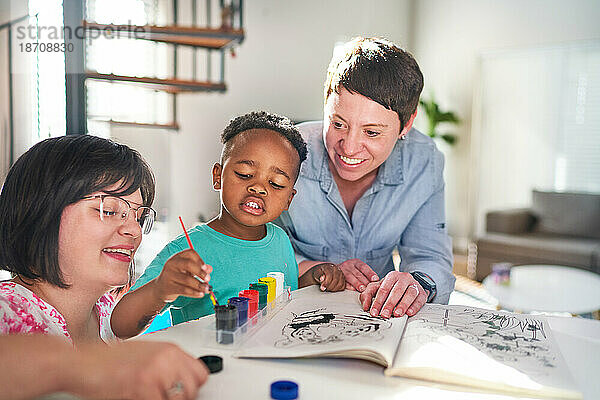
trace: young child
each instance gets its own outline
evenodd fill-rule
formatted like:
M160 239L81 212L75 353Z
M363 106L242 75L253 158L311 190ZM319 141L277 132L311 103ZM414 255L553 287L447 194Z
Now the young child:
M112 316L113 331L120 337L129 337L139 333L167 302L173 325L213 313L213 304L205 294L207 287L194 278L195 272L201 270L205 282L210 281L217 299L223 303L271 271L279 271L285 275L285 283L293 289L319 283L321 290L338 291L345 289L345 279L338 267L330 263L317 264L298 279L298 269L291 243L283 230L271 222L288 208L296 192L293 187L298 176L301 164L306 158L306 144L289 119L265 112L254 112L232 119L221 135L223 146L220 162L215 164L212 171L214 189L220 191L221 205L220 214L206 224L199 225L187 231L197 254L190 249L184 235L178 236L159 253L127 295L116 306ZM152 325L151 330L167 327L163 322L162 326ZM131 320L139 322L135 327Z

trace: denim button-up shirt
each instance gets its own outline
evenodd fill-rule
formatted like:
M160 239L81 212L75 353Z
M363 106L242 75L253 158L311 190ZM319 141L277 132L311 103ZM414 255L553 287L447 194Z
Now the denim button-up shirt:
M375 181L356 203L351 218L348 214L330 170L322 134L323 122L309 122L297 125L308 145L308 159L303 163L296 186L297 192L288 211L284 212L275 222L287 231L296 253L298 263L305 260L326 261L338 264L349 259L357 258L368 264L381 278L394 269L392 258L393 249L397 247L401 258L400 271L421 271L427 274L436 282L437 294L433 301L437 303L447 303L454 286L455 279L452 273L452 259L451 242L447 232L444 207L443 155L436 147L432 139L414 129L409 130L405 140L398 140L388 159L380 166Z

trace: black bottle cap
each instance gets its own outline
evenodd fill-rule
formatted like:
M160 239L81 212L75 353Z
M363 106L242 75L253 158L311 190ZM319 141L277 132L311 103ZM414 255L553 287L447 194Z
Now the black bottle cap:
M211 374L216 373L222 370L223 368L223 361L222 357L214 355L205 355L207 356L202 356L198 358L201 361L206 365L209 370Z

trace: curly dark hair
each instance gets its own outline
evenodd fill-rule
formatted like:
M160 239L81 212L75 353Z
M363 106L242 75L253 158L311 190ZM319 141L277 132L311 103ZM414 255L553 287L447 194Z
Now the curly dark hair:
M339 94L341 86L350 92L358 93L397 113L399 118L402 130L417 107L420 94L423 88L423 76L417 63L411 54L385 39L356 37L344 45L343 51L333 57L328 67L327 76L324 87L324 102L334 92Z
M0 194L0 268L27 279L44 281L62 288L68 287L63 279L58 260L58 245L61 216L66 207L97 191L118 196L126 196L140 189L144 206L151 206L155 192L155 181L149 166L137 151L107 139L88 135L70 135L43 140L33 146L19 158L9 171ZM109 192L106 188L118 183L118 187Z
M298 173L301 163L307 159L307 146L299 131L289 118L265 111L254 111L235 118L230 121L221 134L221 140L224 145L221 162L229 156L230 148L228 144L231 140L239 134L246 131L258 129L264 129L276 132L285 138L296 150L300 159L297 170Z

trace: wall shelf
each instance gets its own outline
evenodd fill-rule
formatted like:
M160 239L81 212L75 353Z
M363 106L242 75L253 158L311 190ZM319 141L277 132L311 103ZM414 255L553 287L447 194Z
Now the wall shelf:
M174 25L168 26L158 26L146 25L142 26L128 25L101 24L85 21L82 23L86 30L91 31L114 32L119 37L145 40L210 49L221 49L233 46L242 42L244 38L244 29L207 28L191 27Z
M186 0L187 5L184 12L191 10L191 26L182 26L179 16L183 13L178 0L166 0L172 11L165 14L169 20L165 25L156 25L158 22L148 22L148 25L112 24L116 17L108 18L103 13L90 15L86 12L84 3L79 0L63 0L64 20L65 26L74 29L84 27L85 38L69 39L76 51L65 55L67 71L83 71L78 73L67 73L67 133L85 132L87 115L87 88L84 82L89 79L100 82L142 86L152 90L169 93L171 102L171 123L165 124L116 121L109 116L105 116L104 122L121 125L178 130L177 115L177 95L187 93L215 92L220 94L228 89L225 83L225 62L228 51L234 56L233 48L244 40L243 17L243 0L204 0L204 26L199 26L198 9L197 0ZM168 78L141 76L121 75L118 70L112 70L112 66L98 66L86 67L86 50L93 49L90 42L101 37L120 39L134 39L166 44L172 53L169 57L171 66ZM182 79L177 76L181 73L178 54L179 47L191 48L191 75L188 79ZM211 21L216 10L220 15L220 20L215 24ZM198 54L204 56L200 59L204 64L204 68L199 64ZM91 21L96 18L103 18L102 23ZM152 75L158 72L146 72L142 74ZM144 21L156 21L156 18L149 18ZM100 73L95 69L100 69L108 73ZM218 9L213 8L213 3L217 4ZM160 110L168 110L167 105Z
M165 124L155 123L146 123L127 121L122 121L110 119L98 118L90 118L94 121L105 122L114 125L126 126L135 127L145 128L162 129L178 131L180 127L178 123L174 122Z
M106 81L139 84L157 90L165 91L170 93L193 92L222 92L226 91L226 85L223 83L218 83L202 81L196 81L176 79L165 79L149 77L142 77L126 76L111 74L104 74L93 71L86 71L86 78L90 79Z

